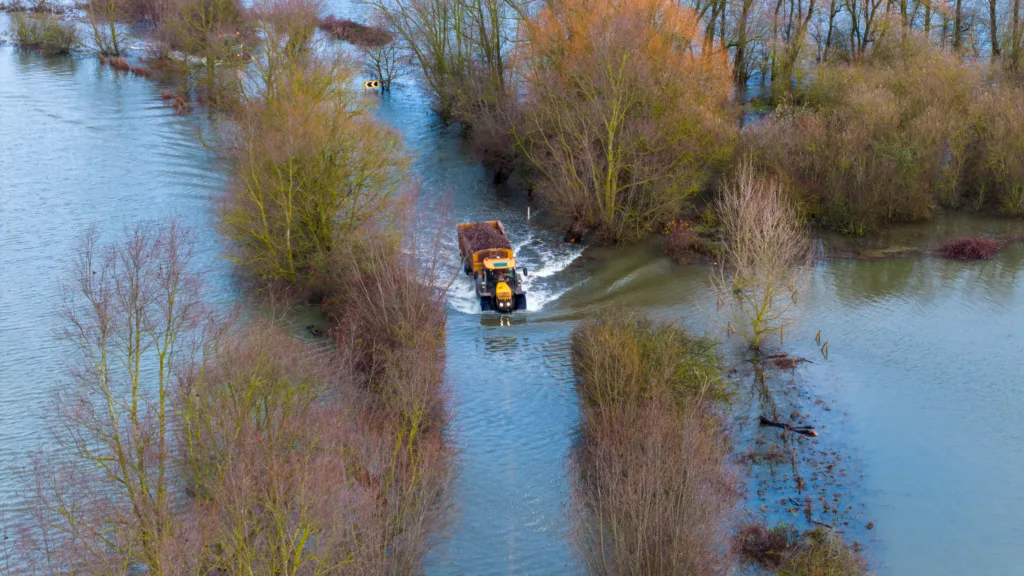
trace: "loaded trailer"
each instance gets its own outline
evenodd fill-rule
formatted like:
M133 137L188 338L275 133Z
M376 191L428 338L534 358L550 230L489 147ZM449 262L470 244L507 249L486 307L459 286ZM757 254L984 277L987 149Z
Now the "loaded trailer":
M476 294L480 301L482 310L508 313L518 310L526 310L527 304L523 280L528 273L525 268L519 269L503 226L500 221L486 221L458 224L458 241L465 273L474 277Z

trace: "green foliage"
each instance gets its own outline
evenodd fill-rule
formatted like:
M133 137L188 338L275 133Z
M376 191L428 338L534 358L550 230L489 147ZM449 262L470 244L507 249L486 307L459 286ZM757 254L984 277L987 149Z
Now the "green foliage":
M49 15L30 15L22 13L14 13L12 17L12 36L15 43L20 47L38 49L49 55L67 54L78 47L81 43L78 31L74 23L60 20L58 17Z
M674 324L656 322L640 312L615 310L603 312L593 319L582 322L574 329L572 336L572 356L577 376L577 388L586 405L598 407L625 403L639 405L666 393L680 404L700 401L705 399L720 400L726 398L719 358L714 341L706 337L696 338Z

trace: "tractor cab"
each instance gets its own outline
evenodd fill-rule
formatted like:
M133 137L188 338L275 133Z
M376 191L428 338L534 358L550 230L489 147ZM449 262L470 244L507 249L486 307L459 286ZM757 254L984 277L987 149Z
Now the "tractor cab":
M483 269L478 277L478 292L482 295L490 295L492 308L499 312L508 312L525 309L526 305L522 279L517 272L515 259L510 257L483 258Z

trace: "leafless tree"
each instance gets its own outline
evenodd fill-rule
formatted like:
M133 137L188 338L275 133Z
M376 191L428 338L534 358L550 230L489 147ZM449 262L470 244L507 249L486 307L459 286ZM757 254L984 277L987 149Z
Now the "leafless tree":
M732 327L742 335L752 349L760 349L765 335L776 333L781 335L808 270L809 242L793 202L786 194L778 181L758 174L750 160L744 160L731 178L725 182L717 203L717 208L725 241L723 266L712 277L720 298L729 313Z
M29 559L48 571L125 574L134 566L143 566L154 575L170 573L169 542L174 540L175 524L171 510L172 492L172 390L178 377L202 364L209 314L201 298L201 279L192 264L195 244L193 233L175 221L165 224L144 223L127 230L121 240L104 245L95 229L88 232L77 250L70 279L64 290L61 337L73 347L70 381L57 389L51 431L60 450L35 459L34 510L39 526L23 543Z
M404 70L402 59L403 54L399 48L396 39L383 44L363 46L359 47L359 52L363 67L371 77L380 81L381 92L390 92L394 82L400 78Z
M580 442L571 455L575 540L591 574L656 574L698 576L730 574L731 560L728 539L737 493L734 474L727 461L728 451L710 407L723 390L715 344L707 339L692 337L673 324L653 322L641 313L609 311L580 323L572 334L573 364L582 405Z

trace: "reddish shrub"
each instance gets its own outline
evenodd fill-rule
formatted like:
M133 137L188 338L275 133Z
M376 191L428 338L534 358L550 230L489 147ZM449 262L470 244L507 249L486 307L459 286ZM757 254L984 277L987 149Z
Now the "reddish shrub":
M172 102L172 106L176 114L182 115L186 115L191 112L190 104L183 94L179 94L173 98Z
M108 57L105 62L112 68L116 70L123 71L130 71L132 67L124 58L118 57Z
M680 264L688 264L694 262L697 258L697 250L699 239L697 232L693 230L689 221L685 220L676 220L667 235L665 243L665 248L667 255Z
M770 529L760 523L747 521L740 524L736 538L738 550L742 558L746 561L758 564L770 570L775 570L784 564L786 560L797 548L799 544L799 534L794 527L782 524Z
M149 68L134 66L130 66L129 70L132 74L136 76L149 78L151 76L152 72Z
M332 16L328 16L319 22L319 28L339 39L361 47L379 47L390 43L393 39L391 33L380 27L367 26L347 19L339 19Z
M947 241L940 250L940 254L945 258L949 259L964 260L988 260L995 256L1002 249L1002 244L996 240L980 237L978 238L957 238Z

